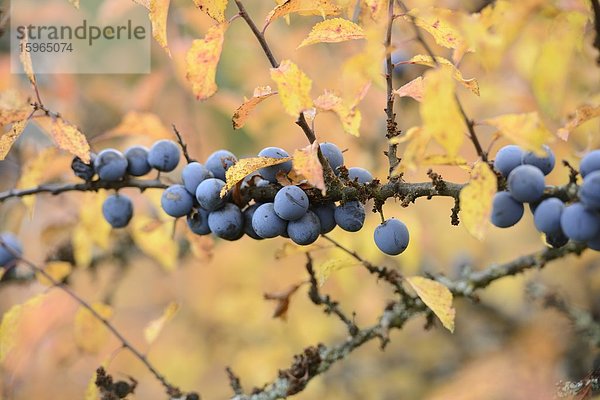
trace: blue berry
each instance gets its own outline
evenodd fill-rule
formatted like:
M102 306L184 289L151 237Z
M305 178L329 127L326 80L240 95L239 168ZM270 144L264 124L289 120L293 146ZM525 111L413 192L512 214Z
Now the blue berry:
M171 216L177 218L189 214L192 210L194 203L192 195L187 191L183 185L176 184L167 188L163 193L161 197L161 206L166 213Z
M211 231L214 234L218 237L228 240L236 240L243 236L244 228L244 219L240 210L235 204L228 203L218 210L210 212L208 219L208 224Z
M252 220L255 212L262 203L257 203L247 207L243 212L244 220L244 230L247 235L252 238L257 240L261 240L263 238L257 234L254 229L252 224Z
M19 239L13 234L9 232L4 232L0 234L0 267L9 267L13 265L17 258L22 256L22 245Z
M210 155L207 159L205 165L208 170L211 171L214 177L225 181L226 177L225 173L228 168L236 163L238 160L234 154L226 150L218 150Z
M409 243L409 231L404 223L392 217L376 227L374 234L374 241L378 248L384 253L390 255L398 255L405 251Z
M117 181L121 179L125 176L127 170L128 164L127 160L123 154L118 150L109 148L101 151L96 157L94 164L95 169L100 179L107 181Z
M508 176L513 169L522 164L522 159L524 155L524 151L520 147L516 145L508 145L503 147L497 152L496 157L494 161L494 168L501 173L504 177L508 177Z
M290 239L295 243L299 245L308 245L316 241L320 234L321 228L318 216L310 210L305 213L305 215L299 219L288 222L287 233Z
M286 161L286 162L272 166L260 169L259 172L262 177L272 183L277 183L276 174L280 171L286 174L292 169L292 161ZM284 158L289 157L289 154L284 150L280 148L276 147L267 147L259 152L258 156L262 157L279 158Z
M574 203L564 208L561 217L561 228L566 236L575 241L586 242L595 238L600 230L600 218L598 214L588 209L582 203Z
M227 202L227 197L221 198L220 195L221 189L225 186L225 182L216 178L208 178L199 184L195 193L197 201L201 207L209 211L213 211L222 207Z
M344 230L351 232L359 231L362 227L366 216L364 207L359 201L350 201L336 207L334 214L335 222Z
M96 172L94 168L94 161L96 157L95 153L90 153L90 163L88 164L84 163L79 157L75 156L72 161L71 167L75 175L80 178L86 181L91 181L94 176Z
M580 166L580 174L585 178L590 172L600 171L600 150L594 150L585 155L581 161Z
M275 212L273 203L266 203L261 205L256 209L252 218L252 226L257 235L263 238L271 238L283 235L287 232L287 228L288 222L280 218Z
M516 200L524 203L527 202L534 202L540 199L543 195L545 187L544 176L540 169L531 165L522 165L515 168L508 176L508 188L511 194Z
M336 208L334 203L327 203L325 204L319 205L312 208L312 210L318 217L320 222L321 232L322 234L326 234L334 229L336 225L334 213Z
M568 243L569 239L561 230L557 232L545 235L546 243L550 246L554 248L558 248L562 247Z
M359 167L352 167L348 169L348 176L350 181L354 181L357 180L357 182L361 184L365 184L369 183L373 181L373 177L371 173L367 170L363 168Z
M116 194L107 197L103 203L102 208L102 212L105 219L113 228L122 228L127 226L133 215L133 202L125 195Z
M209 212L201 208L187 215L187 222L188 226L192 232L198 235L206 235L212 232L208 224L208 220Z
M279 217L285 220L292 221L300 218L308 211L309 201L308 197L302 189L296 186L285 186L278 191L274 200L274 210Z
M496 193L493 200L491 219L492 224L500 228L505 228L513 226L520 221L524 213L524 208L523 204L517 201L508 192L502 191Z
M125 150L124 154L128 162L127 173L133 176L142 176L150 172L152 168L148 162L148 149L142 146L132 146Z
M178 145L173 141L164 139L155 142L149 151L148 158L149 164L158 171L167 172L173 171L177 166L180 160L180 151Z
M333 170L337 172L337 168L343 165L344 161L343 154L339 148L335 144L326 142L320 144L320 149L323 155L327 160Z
M542 171L544 175L548 175L553 169L555 165L555 156L553 152L548 145L543 146L545 152L547 156L541 157L532 152L528 152L523 155L522 163L528 165L532 165L538 168Z
M600 210L600 171L595 171L586 175L582 185L579 192L579 196L582 203L583 203L588 207L595 210Z
M561 232L561 224L560 222L562 213L565 207L564 203L559 198L549 198L542 201L536 208L534 215L534 222L536 227L539 231L547 234L551 234Z
M212 173L203 165L197 162L191 162L184 167L182 171L182 180L185 187L188 192L192 194L195 194L198 186L201 182L209 178L213 177Z

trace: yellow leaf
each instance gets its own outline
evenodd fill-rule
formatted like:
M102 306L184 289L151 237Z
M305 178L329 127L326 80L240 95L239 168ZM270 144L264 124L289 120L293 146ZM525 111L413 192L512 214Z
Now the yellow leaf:
M32 65L31 53L23 50L20 54L20 60L23 66L25 72L31 84L36 85L36 81L35 76ZM21 48L25 48L28 42L28 38L26 34L25 37L21 41Z
M453 78L462 84L478 96L480 95L479 85L477 80L474 78L469 79L465 79L460 71L456 67L452 62L445 58L436 55L436 60L443 68L451 71ZM409 60L401 62L400 64L414 64L423 65L431 67L435 67L436 65L431 56L427 55L416 55Z
M21 189L30 188L40 184L46 179L48 178L45 174L49 166L57 156L57 150L53 146L45 149L37 155L37 157L31 160L28 160L24 167L20 178L15 188ZM22 198L22 201L31 212L35 203L36 196L27 196Z
M28 118L20 121L14 122L9 131L3 134L0 138L0 160L4 160L6 156L10 150L15 141L17 140L24 130L28 122Z
M81 205L83 204L79 211L78 223L73 231L71 241L76 265L81 268L87 268L90 264L92 259L94 244L104 250L108 249L110 241L111 226L103 219L97 219L106 196L106 192L102 190L101 191L90 193L82 193Z
M172 238L172 219L170 223L164 223L156 220L144 215L140 215L133 219L132 230L132 236L136 246L146 254L157 261L165 270L170 271L174 270L177 266L178 246Z
M47 263L44 269L45 273L49 275L55 282L61 283L65 277L66 277L71 273L72 269L71 263L63 261L52 261ZM53 286L52 281L40 273L36 273L36 276L39 283L46 286Z
M203 39L194 40L191 47L186 54L186 76L192 85L192 91L198 100L204 100L212 96L217 90L217 86L215 82L217 65L219 61L223 44L225 32L228 26L226 22L211 26Z
M32 111L32 108L27 99L22 97L16 90L7 90L0 93L0 124L1 126L14 123L26 119Z
M425 304L438 318L446 329L453 333L455 325L455 310L452 304L453 298L452 294L448 288L442 284L432 280L417 276L407 277L406 280L415 291L419 297Z
M81 8L80 7L80 0L69 0L70 3L77 9Z
M172 131L162 123L161 119L155 113L131 111L126 114L118 125L102 136L103 139L125 136L126 135L137 135L155 138L168 138L172 137Z
M149 5L149 17L152 27L152 36L167 53L170 58L171 54L168 47L167 36L167 22L170 0L150 0Z
M330 258L320 264L316 268L316 275L319 286L323 286L332 273L343 269L357 265L357 261L355 259L348 257L341 257L339 258Z
M84 134L80 132L78 128L61 118L57 118L51 119L51 124L48 130L48 121L51 117L46 117L45 121L39 120L46 128L46 130L50 135L58 147L71 153L79 157L86 163L90 163L90 146Z
M251 111L261 102L267 98L273 95L277 94L277 92L272 90L270 86L256 87L252 98L246 99L242 105L236 110L232 118L233 126L234 129L239 129L244 126L246 122Z
M555 114L561 107L565 98L565 90L569 87L572 74L570 66L577 50L583 42L584 28L588 20L588 16L578 12L560 13L552 22L549 31L540 44L541 50L531 73L532 86L533 92L542 109L548 113Z
M171 302L165 309L160 317L152 321L148 324L144 330L144 335L145 339L148 344L152 344L156 339L162 330L165 324L172 319L179 309L179 305L175 302Z
M81 306L76 313L74 323L74 336L77 346L88 353L97 353L106 342L109 337L109 332L104 324L86 308ZM111 306L100 302L95 302L91 304L92 308L102 319L107 320L111 318L113 314L113 310Z
M193 0L197 7L219 23L225 22L225 15L224 13L227 6L228 0Z
M433 136L436 140L446 151L449 156L456 156L464 140L465 124L457 104L455 96L455 84L450 75L449 71L445 69L435 69L427 72L424 84L423 100L420 106L420 112L423 123L423 129Z
M0 323L0 363L4 361L9 352L11 351L15 344L18 331L19 325L24 313L28 310L39 305L44 298L45 294L39 294L29 299L24 303L15 305L3 314L2 320Z
M487 163L479 162L473 168L469 183L460 191L460 219L463 224L469 233L481 241L484 237L485 233L490 224L489 219L492 207L493 198L497 190L497 180L496 176Z
M239 182L252 173L262 168L280 164L291 160L291 157L280 158L260 157L253 157L249 158L243 158L226 170L226 184L222 189L220 193L221 197L224 197L228 190L232 189Z
M402 161L395 169L392 173L392 176L396 176L405 171L414 171L422 162L425 157L427 147L431 140L431 134L423 129L422 127L412 127L403 135L390 140L391 143L399 144L408 141L408 144L403 152Z
M467 160L460 156L436 155L427 155L423 160L423 164L430 165L444 165L463 166L467 165Z
M323 195L325 195L326 191L323 175L323 169L318 157L318 152L319 146L316 141L302 149L295 150L293 157L293 170L298 174L302 176L314 187L320 189Z
M302 112L311 108L313 104L310 95L310 91L312 86L312 82L294 63L289 60L283 60L278 68L271 68L271 77L277 84L281 101L287 113L296 117Z
M499 133L506 138L529 151L533 151L540 155L545 155L542 145L552 141L553 137L541 120L537 112L531 112L520 114L507 114L503 115L483 121L485 123L498 129Z
M360 136L359 130L361 121L361 112L354 107L350 107L344 104L343 100L332 92L327 91L315 100L315 106L322 111L332 111L336 113L342 123L343 128L345 132L357 137Z
M132 0L136 3L144 7L149 10L150 8L150 0Z
M333 18L316 24L312 29L307 38L302 41L298 48L317 43L323 43L321 42L332 43L350 40L364 39L365 37L362 27L348 20L340 18Z
M278 5L274 9L270 11L266 18L264 27L263 28L263 32L272 21L283 16L285 16L291 13L298 13L312 15L320 15L324 18L327 16L339 14L342 10L338 5L334 4L335 2L331 0L288 0Z
M465 47L465 40L459 32L449 21L448 17L452 17L455 12L451 10L433 8L428 10L414 9L409 11L409 14L413 16L416 25L431 34L437 44L444 47L452 49L457 49ZM410 21L410 16L405 16L406 19Z
M423 96L424 86L423 78L420 76L402 86L398 89L394 90L394 94L398 95L400 97L410 97L420 102L423 100Z
M566 141L568 139L570 132L576 128L580 125L589 120L600 116L600 106L582 105L575 110L574 114L568 115L568 121L563 127L558 130L558 136L562 139Z

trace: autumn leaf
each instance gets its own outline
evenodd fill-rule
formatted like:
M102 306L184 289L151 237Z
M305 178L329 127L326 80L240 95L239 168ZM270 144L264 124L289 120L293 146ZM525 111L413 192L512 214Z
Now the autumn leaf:
M70 3L77 9L81 8L80 7L80 0L69 0Z
M448 20L456 13L452 10L436 8L424 9L413 9L404 17L409 21L414 18L414 23L432 36L437 44L444 47L460 51L461 55L467 52L472 52L473 48L469 48L461 34Z
M453 333L455 326L455 310L452 304L453 297L451 292L447 287L440 283L432 280L417 276L405 278L406 282L413 288L419 297L425 304L438 318L446 329Z
M172 271L176 268L178 252L177 243L172 238L172 227L171 223L164 223L151 218L145 215L138 215L132 221L132 226L131 230L133 239L137 247L143 252L155 260L167 271Z
M570 132L582 124L589 120L600 116L600 106L582 105L576 109L574 113L568 116L567 123L563 127L558 130L557 135L563 140L568 140Z
M238 129L242 128L245 124L251 111L260 103L273 95L277 94L277 92L272 90L270 86L264 86L255 88L253 95L250 99L245 99L244 103L236 110L232 118L233 126L234 129Z
M296 117L302 112L312 107L313 103L310 95L310 91L312 86L312 82L294 63L289 60L283 60L278 68L271 68L271 78L277 83L279 95L282 103L287 113Z
M414 171L422 162L425 157L427 148L430 142L432 137L430 133L421 127L412 127L407 130L405 134L391 139L389 143L396 144L401 144L405 142L409 142L403 153L402 161L392 172L391 176L396 176L406 171Z
M166 52L170 58L171 54L167 42L167 22L170 0L150 0L149 7L149 18L151 22L153 37Z
M552 141L553 137L541 120L537 112L529 112L531 113L513 114L507 114L503 115L483 121L483 123L493 126L498 129L499 133L511 141L527 150L535 152L541 156L545 154L542 145Z
M36 84L35 74L34 73L32 64L31 53L26 51L22 51L19 56L24 70L31 84L35 86ZM21 41L21 48L25 48L28 43L28 38L25 34L25 37Z
M0 124L1 126L14 123L26 119L32 111L31 105L15 90L7 90L0 93Z
M424 157L423 162L424 165L445 165L462 166L466 166L468 163L466 159L460 156L436 155L428 155Z
M11 148L15 141L17 140L24 130L28 122L28 118L20 121L14 122L8 132L4 133L0 138L0 160L4 160Z
M398 89L394 90L394 94L400 97L410 97L420 102L423 100L423 95L424 87L423 78L420 76L402 86Z
M85 307L81 306L76 313L74 324L74 336L77 346L81 349L89 353L97 353L106 342L109 337L109 332L103 323ZM113 310L111 306L100 302L95 302L91 304L92 308L101 318L106 320L111 318L113 314Z
M39 305L45 297L45 294L40 294L30 298L25 303L14 305L3 314L0 324L0 363L2 363L15 344L20 323L24 313L30 309Z
M292 286L284 292L278 293L264 293L264 299L269 300L273 300L277 302L275 310L272 317L275 318L279 318L283 320L286 320L290 302L292 297L297 291L301 286L303 284L297 284Z
M373 20L377 21L384 15L387 8L388 0L365 0L365 3L370 11L371 17Z
M302 176L314 187L320 189L323 195L325 195L326 191L323 175L323 169L318 157L318 152L319 146L316 141L304 148L296 150L293 155L293 170L298 174Z
M107 196L105 191L102 190L98 192L88 193L82 193L81 204L85 205L80 208L79 213L78 222L73 231L71 238L75 263L79 268L87 268L91 263L93 254L93 250L95 245L104 250L108 250L110 240L111 226L103 219L98 220L98 215Z
M61 283L65 277L66 277L71 273L72 269L71 263L64 261L51 261L46 264L44 270L45 274L49 275L55 282ZM45 286L52 286L53 282L43 274L37 272L36 276L39 283Z
M175 315L179 309L179 305L175 302L171 302L165 309L160 317L152 321L148 324L144 330L144 337L146 341L149 345L153 343L156 339L164 327L166 323L170 321Z
M333 18L316 24L312 29L307 38L302 41L298 48L317 43L333 43L351 40L364 39L365 37L362 27L348 20L340 18Z
M15 188L24 189L33 187L40 184L50 177L48 175L48 166L55 162L58 156L58 151L53 147L49 147L40 152L35 158L28 160L24 167L20 178ZM28 196L21 199L21 200L29 210L31 212L35 203L36 196Z
M79 157L83 162L88 163L90 162L90 146L84 134L80 132L78 128L60 117L44 117L36 120L52 138L58 148L65 150L74 155Z
M220 57L224 40L224 36L228 26L227 21L213 26L210 28L203 39L194 40L191 47L186 54L186 76L192 85L192 91L198 100L204 100L212 96L217 90L217 85L215 81L216 75L216 70Z
M343 10L331 0L288 0L278 5L274 9L270 11L265 20L263 31L264 32L270 23L276 19L291 13L298 13L312 15L320 15L324 18L331 15L337 15Z
M339 257L335 258L329 258L320 264L316 268L316 275L319 286L323 286L332 273L343 269L357 265L356 260L349 257Z
M225 10L227 7L228 0L194 0L194 2L197 7L219 23L225 22Z
M480 94L479 85L477 80L474 78L469 79L465 79L462 74L451 61L439 56L436 56L435 60L445 69L451 70L453 78L466 87L479 97ZM414 64L423 65L435 68L436 64L432 57L428 55L416 55L409 60L400 62L399 64Z
M342 123L343 128L345 132L357 137L361 135L359 131L362 116L359 110L354 107L350 107L345 104L343 100L332 92L326 91L325 93L317 98L314 103L317 108L322 111L332 111L337 115Z
M228 191L235 187L237 183L241 181L249 175L262 168L280 164L291 160L291 157L280 158L260 157L254 157L250 158L243 158L227 169L226 174L226 184L222 189L220 193L220 197L224 197Z
M483 239L486 231L490 224L489 220L492 207L493 198L497 190L497 180L496 176L489 166L484 162L479 162L473 168L469 182L461 191L459 196L460 202L460 219L463 224L469 233L479 240Z
M455 84L450 75L449 71L444 69L436 69L427 72L424 84L423 99L420 106L420 112L423 123L423 129L434 137L437 142L444 148L449 156L456 156L464 140L465 124L456 101L455 94Z

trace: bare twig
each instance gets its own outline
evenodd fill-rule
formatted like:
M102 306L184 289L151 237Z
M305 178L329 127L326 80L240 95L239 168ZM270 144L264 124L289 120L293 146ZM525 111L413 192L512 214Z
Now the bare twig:
M172 124L172 128L177 138L178 143L180 146L182 150L182 152L188 164L194 161L190 156L187 149L187 144L184 142L182 137L179 131L176 127L175 124Z
M389 140L400 135L395 119L396 115L394 112L393 74L394 67L391 56L392 32L394 17L393 13L394 9L394 0L388 0L388 8L387 21L386 36L384 44L386 53L386 93L387 99L385 112L387 116L386 122L387 128L386 138ZM397 156L397 144L389 142L387 154L389 165L389 178L393 180L393 174L401 160Z
M226 372L229 380L230 386L232 389L235 395L239 395L243 394L243 390L240 379L233 371L230 367L226 367Z

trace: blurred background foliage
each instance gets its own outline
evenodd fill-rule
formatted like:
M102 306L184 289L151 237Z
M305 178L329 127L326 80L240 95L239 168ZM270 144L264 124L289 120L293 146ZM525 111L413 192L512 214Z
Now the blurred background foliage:
M229 365L241 378L246 389L274 380L279 369L289 366L293 355L310 345L340 341L346 336L345 327L309 302L304 286L293 298L286 320L272 318L275 304L263 299L263 294L281 291L307 278L302 253L281 254L287 240L254 241L247 237L237 242L190 237L182 220L174 224L159 208L160 191L125 190L135 201L133 225L122 231L110 231L100 212L102 194L67 193L56 197L41 194L32 205L14 199L0 206L0 230L16 231L25 245L25 257L41 265L48 259L63 259L74 243L81 253L67 280L70 287L85 299L110 304L114 324L175 384L187 389L198 389L204 399L228 398L231 394L224 368ZM458 298L456 331L453 335L443 329L424 330L424 318L412 319L402 331L393 331L387 351L381 352L376 341L368 343L296 396L301 399L551 399L557 380L583 377L591 368L596 352L564 316L526 297L527 282L541 282L576 306L600 314L600 260L594 252L579 257L569 256L523 276L505 278L482 292L480 304ZM157 138L173 138L169 124L175 123L186 139L191 155L201 161L215 149L226 148L241 156L253 155L268 145L292 150L306 146L306 138L274 98L259 105L243 129L233 132L230 116L255 87L270 84L269 65L247 26L239 19L228 28L217 76L219 92L206 102L196 102L185 79L184 56L193 39L201 37L214 22L187 0L172 0L168 31L172 60L154 43L151 75L40 75L38 79L45 104L79 126L97 151L108 146L123 150L131 144L151 145ZM496 50L466 55L459 66L465 78L477 77L482 92L479 98L460 86L458 93L470 117L477 121L504 113L538 111L551 131L555 132L578 106L598 97L598 67L594 62L592 23L588 22L582 43L559 41L568 31L556 33L556 23L564 12L577 11L590 17L589 2L583 0L513 1L500 26L508 29ZM18 343L1 368L0 392L5 399L82 398L95 369L103 362L119 380L133 375L140 383L135 398L156 399L165 397L157 381L109 335L99 341L92 352L81 349L73 329L77 307L63 292L32 282L0 284L0 313L42 291L49 291L42 304L29 312L19 328ZM332 236L374 263L396 268L406 276L430 271L456 277L465 268L480 269L491 264L507 261L544 247L528 212L523 222L508 230L491 229L483 242L472 238L462 226L450 226L451 199L419 200L405 209L392 200L385 205L386 217L401 217L411 230L411 247L397 259L380 254L371 238L380 217L370 214L363 230L352 234L337 229ZM271 24L266 36L277 58L294 60L313 80L314 98L327 89L344 90L339 76L344 61L367 46L363 40L296 48L320 17L293 15L289 26L283 18ZM363 117L360 138L345 134L334 114L320 114L315 122L318 141L333 141L345 150L346 166L363 166L383 181L387 177L383 74L359 106ZM314 254L318 265L333 258L342 260L321 288L349 311L355 311L359 326L373 323L394 293L325 241L318 241ZM51 143L32 123L4 162L0 161L0 190L13 189ZM599 147L597 118L576 129L567 142L558 141L551 145L558 157L576 165L583 150ZM75 182L69 167L71 156L52 151L38 170L38 182ZM0 41L0 92L13 91L25 97L33 95L25 78L10 73L7 36ZM401 60L424 53L407 21L396 21L393 44ZM480 1L407 1L408 8L444 7L464 16L486 5ZM180 308L150 347L144 340L143 329L174 301ZM419 124L418 103L405 97L396 101L397 119L402 130ZM426 67L405 65L394 78L395 88L422 74ZM269 1L246 1L246 8L260 22L275 4ZM466 182L469 175L460 168L440 166L434 169L449 181ZM568 169L559 167L548 178L549 185L567 183ZM124 0L103 0L106 14L120 11ZM408 181L427 181L426 167L404 176ZM493 141L493 129L478 127L485 148ZM450 58L450 52L425 35L436 54ZM472 162L478 157L466 143L460 155ZM166 179L178 182L180 168ZM491 155L506 142L494 141ZM236 13L231 4L226 15Z

